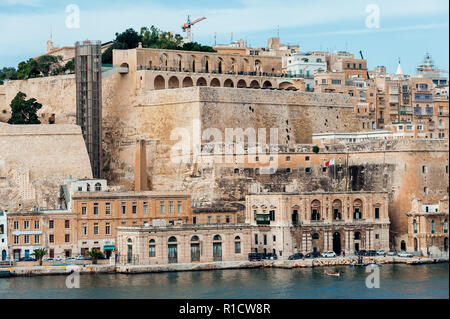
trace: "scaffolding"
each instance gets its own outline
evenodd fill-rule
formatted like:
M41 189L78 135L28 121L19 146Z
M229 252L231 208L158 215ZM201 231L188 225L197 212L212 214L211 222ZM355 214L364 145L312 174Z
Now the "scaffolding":
M81 127L90 160L93 178L101 178L101 156L102 152L101 147L102 105L101 78L102 80L101 65L101 41L85 41L81 44L76 41L75 48L76 98L76 124Z

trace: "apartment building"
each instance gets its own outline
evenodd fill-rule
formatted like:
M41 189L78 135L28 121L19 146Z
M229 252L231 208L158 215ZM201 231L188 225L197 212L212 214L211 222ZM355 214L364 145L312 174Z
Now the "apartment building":
M8 230L7 216L7 212L3 211L0 211L0 255L1 253L0 261L5 261L7 260L9 255L8 252L8 234L7 230Z

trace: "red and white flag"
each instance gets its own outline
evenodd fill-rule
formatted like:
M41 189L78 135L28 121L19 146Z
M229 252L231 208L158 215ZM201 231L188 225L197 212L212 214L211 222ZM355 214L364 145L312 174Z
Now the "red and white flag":
M325 163L326 168L327 167L333 165L335 165L335 158L332 158L331 160Z

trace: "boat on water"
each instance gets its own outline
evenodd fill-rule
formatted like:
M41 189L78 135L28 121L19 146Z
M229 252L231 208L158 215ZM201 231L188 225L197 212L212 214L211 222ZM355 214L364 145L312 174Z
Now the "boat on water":
M339 272L331 271L324 270L324 274L331 276L340 276L340 273Z
M0 278L4 278L11 277L11 275L10 271L8 271L0 270Z

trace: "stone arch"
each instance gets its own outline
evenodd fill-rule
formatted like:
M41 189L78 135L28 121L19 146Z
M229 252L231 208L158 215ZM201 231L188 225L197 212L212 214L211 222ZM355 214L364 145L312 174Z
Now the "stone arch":
M159 60L160 68L164 70L167 70L168 66L168 55L166 53L162 53L160 56Z
M249 62L247 58L244 58L243 60L242 58L241 67L242 72L249 72L248 68L249 64Z
M256 61L255 59L254 67L254 71L257 73L261 73L263 72L263 68L262 63L258 58Z
M169 89L178 88L180 87L179 79L175 76L171 76L173 77L170 77L168 84Z
M234 84L232 80L230 79L226 79L224 82L223 86L226 87L234 87Z
M260 88L260 85L258 81L257 80L253 80L250 84L250 87L253 88Z
M219 57L217 61L217 72L220 74L224 73L223 72L223 59Z
M202 57L202 72L209 73L210 66L209 57L205 55L205 56Z
M246 80L240 79L237 83L237 88L246 88L247 86L246 82L244 81Z
M172 236L168 238L168 242L177 242L177 238L174 236Z
M186 77L183 79L182 86L183 87L190 87L194 86L193 81L191 77Z
M165 80L163 76L159 75L155 77L154 82L154 89L156 90L165 89Z
M129 67L128 63L125 62L121 64L120 67L123 68L129 68Z
M195 55L191 55L190 58L190 69L192 72L196 72L196 57Z
M272 83L271 82L267 80L267 82L266 80L263 84L263 88L271 88L272 87Z
M290 82L284 81L286 82L283 82L279 84L279 88L284 89L291 88L295 88L295 86Z
M197 79L196 86L207 86L207 82L205 78L201 77Z
M236 60L235 58L231 58L230 60L230 64L231 70L233 73L237 73L236 68L237 70L237 65Z
M217 78L213 78L210 83L210 86L213 87L220 87L220 82Z
M182 70L183 64L183 59L181 55L179 54L177 54L174 59L174 68L179 72L183 71Z

